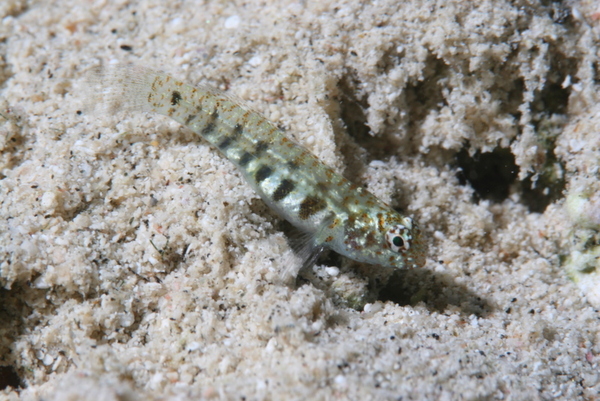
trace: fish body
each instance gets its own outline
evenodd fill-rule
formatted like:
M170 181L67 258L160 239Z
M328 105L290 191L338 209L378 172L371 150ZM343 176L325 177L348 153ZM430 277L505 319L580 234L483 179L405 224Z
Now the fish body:
M203 137L239 168L246 180L269 207L306 234L301 251L305 264L311 263L321 249L328 248L351 259L394 269L421 267L425 260L425 244L420 230L412 219L395 211L366 190L344 178L303 147L293 141L265 117L220 91L207 87L191 86L160 72L140 67L121 65L102 71L98 82L116 108L147 111L165 115L186 126Z

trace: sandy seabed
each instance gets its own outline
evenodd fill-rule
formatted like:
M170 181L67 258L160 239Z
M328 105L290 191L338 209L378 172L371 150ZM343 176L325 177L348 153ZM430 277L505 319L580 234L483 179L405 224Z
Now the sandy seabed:
M600 107L597 102L600 8L593 1L378 1L370 3L327 1L50 1L3 0L0 4L0 350L0 399L47 400L310 400L475 400L598 399L600 388ZM330 253L289 286L277 283L291 252L281 219L266 207L231 164L195 134L164 117L136 113L117 116L89 106L94 98L82 79L93 68L123 62L161 69L187 82L211 85L245 100L334 168L417 220L427 235L428 260L421 270L398 271L385 286L370 284L365 267Z

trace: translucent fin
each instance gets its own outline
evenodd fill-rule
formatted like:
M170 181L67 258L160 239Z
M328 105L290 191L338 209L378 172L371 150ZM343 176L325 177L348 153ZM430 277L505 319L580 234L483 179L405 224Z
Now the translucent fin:
M281 274L281 279L284 283L296 278L299 272L303 269L311 267L315 262L323 250L323 246L317 244L315 234L302 232L298 232L298 234L293 236L289 241L293 251L293 256L284 259L284 268Z
M290 239L290 243L295 255L301 261L286 260L284 269L281 275L284 283L291 278L295 278L301 270L312 267L315 262L325 248L323 240L325 237L325 231L334 219L333 215L326 218L322 221L319 229L315 233L299 232Z
M110 66L94 68L87 72L83 84L82 91L85 95L84 111L93 111L101 108L112 114L120 112L141 111L151 111L150 106L147 99L152 90L152 84L157 76L165 75L152 69L129 64L118 64Z

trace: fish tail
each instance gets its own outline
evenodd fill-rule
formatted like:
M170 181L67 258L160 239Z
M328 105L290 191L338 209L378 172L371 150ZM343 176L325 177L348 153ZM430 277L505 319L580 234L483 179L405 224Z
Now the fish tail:
M111 114L138 111L153 111L152 105L147 101L152 89L152 85L156 78L165 75L155 70L131 64L118 64L109 66L96 67L90 70L85 80L86 103L83 109L92 110L102 108Z

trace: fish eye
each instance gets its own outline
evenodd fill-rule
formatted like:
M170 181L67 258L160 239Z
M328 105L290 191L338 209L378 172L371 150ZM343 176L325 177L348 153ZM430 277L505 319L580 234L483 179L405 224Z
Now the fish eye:
M407 252L410 248L410 241L412 238L409 230L405 225L399 224L389 230L386 235L386 239L392 251L397 252Z
M403 246L404 242L404 240L399 236L395 236L392 241L393 245L400 248L401 247Z

